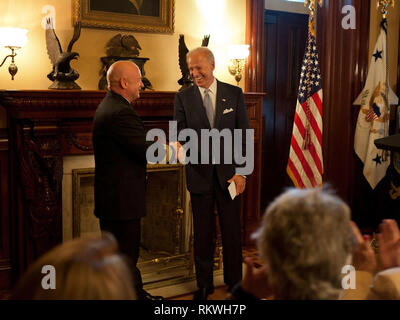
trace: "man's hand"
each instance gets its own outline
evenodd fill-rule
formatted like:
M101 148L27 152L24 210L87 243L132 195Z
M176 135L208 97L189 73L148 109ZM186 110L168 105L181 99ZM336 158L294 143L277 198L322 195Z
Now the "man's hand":
M179 141L175 141L177 142L170 142L168 146L169 146L170 152L172 152L173 156L171 156L171 161L180 162L179 159L179 151L182 146L181 145Z
M230 183L233 181L235 182L236 190L236 195L238 195L244 192L246 183L246 179L242 176L241 175L237 175L235 174L231 179L226 182Z
M362 236L360 231L357 226L353 221L350 221L350 225L353 231L356 240L356 244L353 249L353 264L356 270L361 271L366 271L374 274L376 270L377 264L374 250L372 248L370 245L371 239L369 235Z
M380 233L376 235L377 237L379 248L378 256L380 264L380 268L383 270L391 268L400 266L400 232L397 224L395 220L390 219L386 219L379 225L379 229Z
M246 265L246 270L243 279L241 283L242 288L245 292L250 293L256 297L260 299L265 298L272 295L272 290L268 282L268 269L266 265L256 269L252 261L248 256L243 260Z

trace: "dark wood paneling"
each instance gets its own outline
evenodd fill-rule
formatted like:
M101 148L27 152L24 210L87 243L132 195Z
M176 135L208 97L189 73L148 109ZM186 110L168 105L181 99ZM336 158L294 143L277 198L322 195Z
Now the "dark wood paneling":
M0 129L0 289L8 289L11 285L11 272L10 249L10 236L9 195L8 174L9 170L8 161L8 138L7 129Z
M258 227L258 223L261 216L260 206L261 188L262 148L262 105L263 95L259 94L245 93L246 105L250 123L250 128L254 129L254 172L247 178L245 191L243 195L242 206L242 233L244 246L247 246L251 244L250 236L253 232Z
M8 186L11 191L11 240L11 251L13 272L16 279L33 260L62 241L61 211L62 177L62 158L66 155L93 154L91 139L92 121L97 106L105 95L105 91L0 91L0 104L6 108L9 122L10 173ZM255 168L247 183L247 190L243 197L242 206L243 236L244 242L248 237L247 226L259 217L259 211L261 156L261 110L263 94L245 93L245 99L251 127L255 129ZM147 129L158 127L168 132L168 123L173 117L173 108L175 92L142 92L140 98L134 104L134 108L142 118Z
M264 58L264 0L246 0L246 44L250 44L250 52L245 70L245 92L263 92Z
M336 1L323 1L323 7L318 9L317 24L317 41L320 57L323 91L323 131L324 181L332 184L342 198L350 204L354 218L361 228L372 227L376 223L369 207L365 206L369 197L368 186L362 174L361 163L354 153L354 133L359 107L351 105L361 91L366 79L368 64L369 31L370 11L370 1L360 0L340 0ZM344 16L341 12L344 5L351 5L355 7L356 13L356 29L350 29L346 30L341 27L341 23Z
M398 57L397 74L397 96L400 97L400 23L399 25L399 33L398 50ZM397 119L399 123L398 128L400 133L400 119Z

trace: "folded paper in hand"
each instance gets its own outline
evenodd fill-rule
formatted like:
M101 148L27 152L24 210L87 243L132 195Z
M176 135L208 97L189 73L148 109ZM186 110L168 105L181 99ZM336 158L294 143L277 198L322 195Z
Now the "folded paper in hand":
M232 199L233 200L236 196L236 186L234 181L232 181L228 187L229 192Z

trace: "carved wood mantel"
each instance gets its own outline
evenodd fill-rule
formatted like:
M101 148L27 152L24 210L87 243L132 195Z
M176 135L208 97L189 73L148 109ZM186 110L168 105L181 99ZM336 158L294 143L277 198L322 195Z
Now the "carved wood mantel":
M62 189L63 157L67 155L82 155L93 154L91 133L93 116L98 105L105 95L105 91L60 91L47 90L43 91L0 91L0 103L7 111L9 134L9 162L10 168L9 181L11 229L11 263L14 276L18 277L33 260L56 245L62 242L62 208L61 201ZM262 94L256 93L245 93L246 103L251 127L255 129L255 168L247 183L247 190L242 201L243 223L243 239L247 240L246 226L258 220L261 214L259 210L261 158L261 120ZM141 92L141 98L134 102L133 106L143 120L146 129L160 128L168 132L168 123L173 117L173 107L175 92Z

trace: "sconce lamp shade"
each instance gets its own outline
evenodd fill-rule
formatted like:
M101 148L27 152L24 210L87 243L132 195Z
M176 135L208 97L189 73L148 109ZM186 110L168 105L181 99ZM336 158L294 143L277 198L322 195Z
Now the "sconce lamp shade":
M28 30L26 29L17 28L3 27L4 28L0 28L0 45L6 47L22 47L26 44L27 40L27 35Z
M229 59L239 59L239 60L248 58L249 52L249 45L230 45L228 49Z

